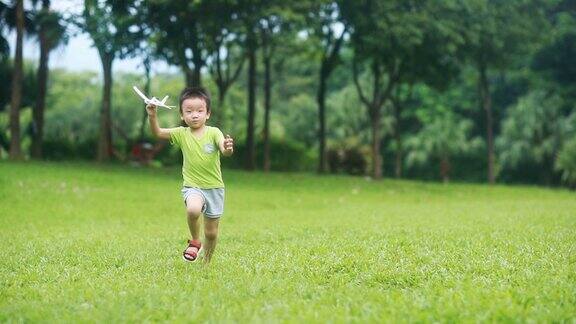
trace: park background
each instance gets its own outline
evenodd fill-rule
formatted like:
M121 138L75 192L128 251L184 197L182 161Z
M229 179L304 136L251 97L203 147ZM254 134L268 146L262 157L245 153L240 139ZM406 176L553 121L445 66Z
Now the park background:
M0 0L0 321L315 321L573 321L576 317L575 236L576 132L576 0L323 1L196 0L48 1ZM222 160L227 191L227 210L214 263L207 268L186 265L178 258L187 235L179 193L181 157L179 150L150 136L143 102L132 90L133 85L156 97L170 96L169 104L177 104L178 93L186 86L203 86L211 92L213 112L209 123L235 138L235 155ZM179 111L158 109L162 127L180 125ZM94 46L90 55L74 47L79 38Z

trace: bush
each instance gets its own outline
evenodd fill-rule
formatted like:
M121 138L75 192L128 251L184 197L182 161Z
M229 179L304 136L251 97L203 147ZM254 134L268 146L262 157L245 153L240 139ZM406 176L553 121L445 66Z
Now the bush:
M270 156L271 170L276 171L309 171L314 170L315 164L315 159L313 153L302 144L288 141L272 140L270 144ZM247 151L246 143L235 142L235 153L231 158L222 158L222 165L225 167L240 169L246 167ZM256 146L256 168L263 169L264 143L258 142Z
M72 159L93 160L96 158L97 143L96 140L89 140L78 143L72 143L71 141L63 140L52 140L45 140L42 146L44 158L48 160L68 160Z
M355 175L362 175L366 174L367 162L365 157L363 153L357 148L345 148L337 149L333 148L328 150L328 161L329 169L331 173L337 173L344 172L348 174Z
M316 163L314 152L307 150L305 146L299 143L284 141L273 140L270 147L271 161L271 169L274 171L309 171L314 170ZM97 141L96 139L78 143L74 143L68 140L59 140L49 139L44 142L43 147L44 158L48 160L72 160L76 159L87 160L96 160ZM171 145L166 141L163 146L153 158L155 160L166 166L182 166L182 155L180 149ZM235 143L235 154L230 158L222 158L222 164L224 167L235 168L244 168L247 154L245 143ZM264 152L263 143L257 143L256 152L256 167L262 169ZM115 149L119 152L126 152L128 157L131 151L126 147L126 143L115 143ZM150 143L159 143L155 140L150 140Z
M562 180L572 188L576 187L576 137L565 143L562 148L557 157L555 164L555 168L562 173Z

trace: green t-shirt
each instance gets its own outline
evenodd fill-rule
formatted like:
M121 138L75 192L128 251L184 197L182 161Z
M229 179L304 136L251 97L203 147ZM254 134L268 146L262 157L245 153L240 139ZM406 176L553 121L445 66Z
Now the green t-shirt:
M183 185L189 187L195 187L203 189L224 188L221 171L219 143L224 137L223 133L216 127L205 126L206 128L200 139L193 135L189 127L180 127L170 133L170 142L180 147L183 155L183 165L182 170L183 180Z

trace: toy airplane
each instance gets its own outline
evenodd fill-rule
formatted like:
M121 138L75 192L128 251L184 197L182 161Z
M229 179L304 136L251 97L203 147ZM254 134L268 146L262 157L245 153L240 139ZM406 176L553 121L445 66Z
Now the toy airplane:
M172 109L176 106L170 106L165 104L169 96L165 96L162 100L158 100L156 97L148 98L135 86L133 86L134 91L143 99L146 104L150 104L159 107L163 107L168 109Z

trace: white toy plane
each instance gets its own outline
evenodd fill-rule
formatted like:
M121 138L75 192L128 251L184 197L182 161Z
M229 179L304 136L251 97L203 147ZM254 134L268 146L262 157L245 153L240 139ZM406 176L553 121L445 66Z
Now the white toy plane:
M135 86L133 86L134 91L144 100L144 103L154 105L158 107L163 107L168 109L172 109L176 106L170 106L165 104L169 96L165 96L162 100L158 100L156 97L148 98Z

